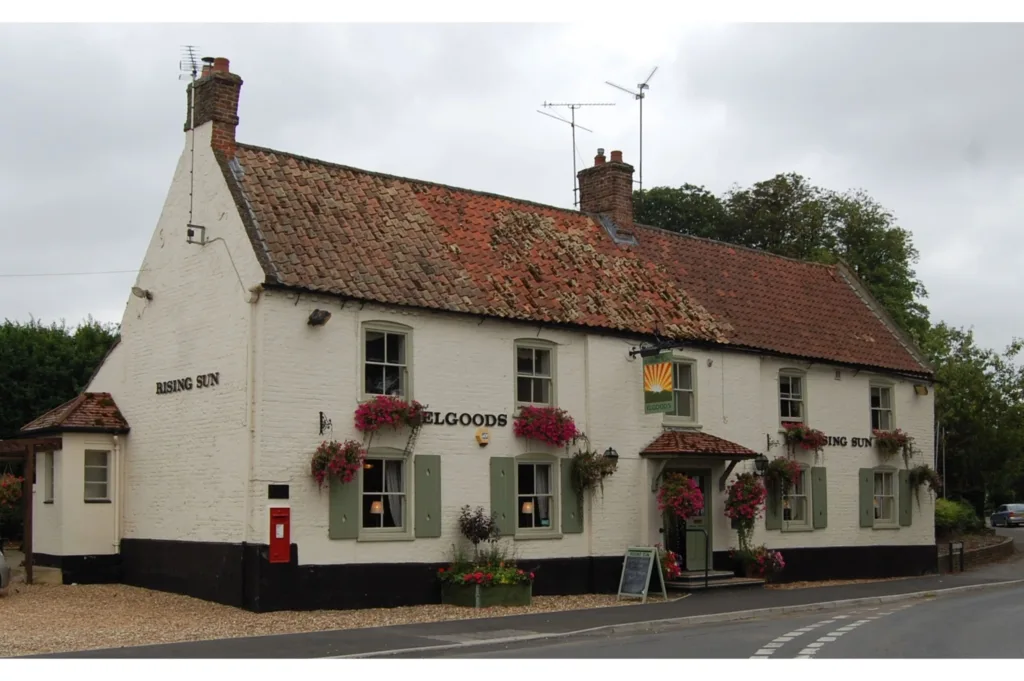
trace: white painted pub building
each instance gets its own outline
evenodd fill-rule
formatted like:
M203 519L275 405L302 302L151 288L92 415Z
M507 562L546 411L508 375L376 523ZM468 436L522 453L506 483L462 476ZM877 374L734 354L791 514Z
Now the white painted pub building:
M753 542L783 551L786 580L922 574L936 569L932 497L925 491L913 504L900 464L885 463L871 443L873 429L903 429L915 439L920 463L931 463L933 440L933 369L847 267L806 263L633 223L632 169L617 151L580 172L580 212L375 173L236 142L241 79L218 58L191 87L183 151L123 319L121 336L81 397L26 426L24 435L54 438L53 451L38 454L33 529L36 563L63 568L65 582L117 580L260 610L404 605L438 601L437 571L459 539L456 518L464 505L495 510L520 563L536 570L535 594L615 592L625 547L665 542L666 524L655 499L659 475L674 469L698 476L708 507L690 523L708 531L711 551L692 541L680 546L687 570L727 566L738 539L724 511L725 486L734 474L754 468L755 456L786 456L782 424L800 421L829 435L823 452L795 450L805 476L758 521ZM318 486L309 469L313 452L323 440L366 440L353 424L358 404L386 392L422 402L431 416L411 443L406 430L384 430L371 438L366 465L351 483ZM598 451L615 450L619 465L600 491L585 494L580 515L566 465L573 449L549 447L513 434L513 419L523 404L564 408ZM670 413L644 413L643 348L672 352L673 404ZM271 537L271 515L285 523L286 535Z

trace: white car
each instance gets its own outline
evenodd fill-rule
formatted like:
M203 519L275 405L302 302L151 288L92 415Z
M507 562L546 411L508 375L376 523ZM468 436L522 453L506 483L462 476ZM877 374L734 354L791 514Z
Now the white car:
M9 565L7 562L3 552L2 543L0 543L0 591L2 591L8 587L11 579L11 570Z

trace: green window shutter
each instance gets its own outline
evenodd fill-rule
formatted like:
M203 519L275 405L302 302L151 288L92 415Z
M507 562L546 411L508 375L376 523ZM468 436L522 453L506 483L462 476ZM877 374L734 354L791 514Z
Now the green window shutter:
M813 467L811 470L813 527L816 529L822 529L827 527L827 486L826 469L823 467Z
M415 538L435 538L441 536L441 457L437 455L415 455L414 460L414 487L413 491L415 511Z
M491 512L496 514L499 529L501 536L514 536L517 519L516 508L516 471L514 457L492 457L490 461Z
M572 459L564 458L560 460L561 494L561 531L566 534L582 533L583 525L582 498L577 495L572 485Z
M866 467L859 470L859 499L860 527L869 528L874 526L874 470Z
M335 476L331 476L329 484L329 529L328 533L330 539L357 539L359 532L359 480L355 479L348 483L343 483Z
M767 494L765 506L765 530L781 530L782 523L781 504L782 503L780 485L774 482L767 485Z
M901 469L898 473L898 489L899 525L904 527L912 525L912 493L909 482L909 471Z

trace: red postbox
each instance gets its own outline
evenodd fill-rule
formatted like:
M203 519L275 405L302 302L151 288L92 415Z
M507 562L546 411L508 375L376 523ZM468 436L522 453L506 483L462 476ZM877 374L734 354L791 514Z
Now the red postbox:
M290 563L290 508L273 507L269 509L270 513L270 522L269 563Z

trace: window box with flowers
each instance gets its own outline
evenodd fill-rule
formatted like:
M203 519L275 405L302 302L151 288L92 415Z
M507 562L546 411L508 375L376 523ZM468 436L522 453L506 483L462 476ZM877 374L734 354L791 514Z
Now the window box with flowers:
M486 514L481 506L473 512L468 505L462 508L459 519L459 531L473 546L472 558L453 546L453 553L450 566L438 568L437 577L441 584L441 604L478 608L498 606L529 606L532 601L532 586L535 574L518 566L513 558L498 544L499 530L495 514Z
M514 418L514 432L516 436L558 447L565 446L581 435L573 419L565 410L555 407L523 406Z
M816 457L823 453L823 449L829 439L822 431L811 428L800 422L788 422L783 425L783 432L784 440L792 453L798 447L805 450L814 451Z
M889 431L875 429L872 433L875 439L875 444L879 452L880 457L886 462L901 453L906 467L909 468L909 463L915 452L914 445L914 439L907 433L900 429Z
M355 428L364 433L375 433L386 426L396 430L403 427L418 429L423 425L425 417L425 407L417 401L408 402L398 397L387 395L379 395L374 398L360 404L355 413Z

